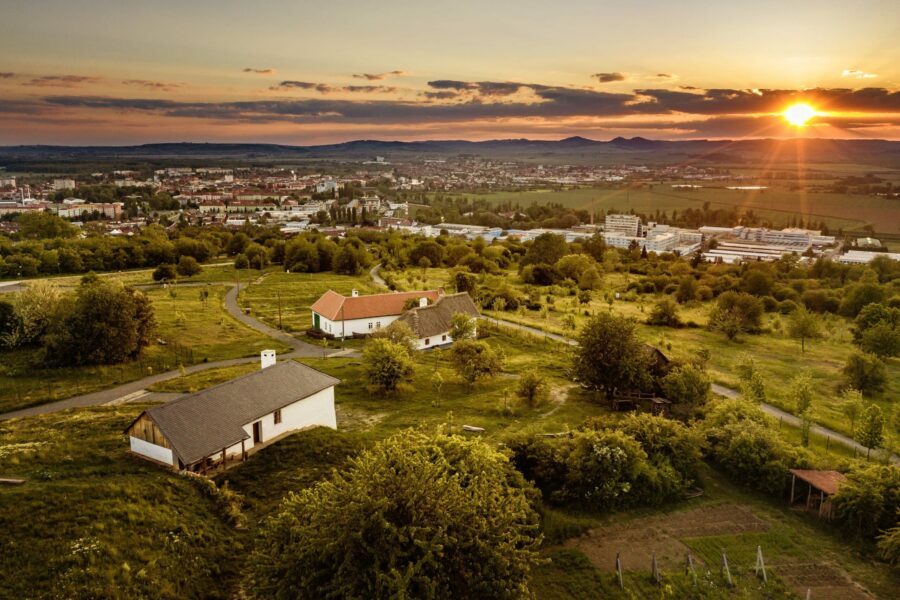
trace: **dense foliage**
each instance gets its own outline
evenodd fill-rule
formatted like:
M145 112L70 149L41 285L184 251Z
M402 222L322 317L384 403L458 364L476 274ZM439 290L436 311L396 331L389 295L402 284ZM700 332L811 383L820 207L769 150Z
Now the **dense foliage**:
M536 514L531 505L532 494L523 478L510 466L505 457L482 442L453 437L434 437L408 432L380 443L318 486L288 496L276 515L263 524L251 561L249 593L259 598L512 598L528 598L528 574L537 561L537 549L540 543Z

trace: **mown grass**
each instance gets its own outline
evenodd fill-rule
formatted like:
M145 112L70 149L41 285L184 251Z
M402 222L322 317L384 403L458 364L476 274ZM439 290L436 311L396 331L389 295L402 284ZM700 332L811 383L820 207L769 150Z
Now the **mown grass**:
M242 307L250 308L252 316L273 327L292 332L307 331L312 325L310 307L320 296L330 289L348 296L354 288L362 294L385 292L374 285L367 273L359 276L340 275L332 273L290 273L279 271L267 274L264 279L241 290L239 298ZM279 302L281 308L279 317Z
M260 368L256 362L247 364L214 368L170 379L150 385L146 389L152 392L187 393L193 393L255 371Z
M113 387L151 374L163 372L194 364L255 355L269 347L281 352L289 350L287 346L253 330L230 316L222 304L227 287L214 285L207 288L210 294L207 302L201 302L198 288L182 288L174 291L161 289L148 291L158 324L156 338L166 344L156 343L146 349L139 360L106 366L47 368L42 366L41 350L25 349L0 352L0 413Z

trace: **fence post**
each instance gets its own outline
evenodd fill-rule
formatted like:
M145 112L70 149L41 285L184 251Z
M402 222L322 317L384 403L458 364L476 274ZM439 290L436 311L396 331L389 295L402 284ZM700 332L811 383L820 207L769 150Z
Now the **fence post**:
M722 555L722 572L725 577L729 586L733 586L733 583L728 563L726 554L723 550Z
M622 572L621 566L620 553L617 552L616 559L616 570L620 589L624 589L623 577Z
M686 554L686 571L690 573L692 577L694 585L698 584L697 583L697 578L690 550Z
M651 565L652 571L652 576L655 583L659 584L661 580L656 559L655 552L653 552L652 555Z
M755 572L758 575L762 573L763 582L767 584L767 577L761 546L757 546L757 552Z

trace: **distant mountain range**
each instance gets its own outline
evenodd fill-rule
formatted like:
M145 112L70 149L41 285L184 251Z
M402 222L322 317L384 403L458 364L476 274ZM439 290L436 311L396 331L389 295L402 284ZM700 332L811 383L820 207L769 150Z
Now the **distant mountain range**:
M417 156L444 157L462 155L532 160L551 159L558 161L570 157L581 163L590 160L601 162L617 162L686 160L715 163L734 162L753 162L762 158L775 156L777 161L792 163L801 158L807 162L860 162L900 169L900 142L883 140L836 140L814 139L779 140L770 139L669 141L618 137L608 141L598 141L576 136L554 141L518 139L480 141L442 140L406 142L398 141L358 140L335 144L309 146L245 143L164 143L129 146L65 146L31 145L0 147L0 167L4 160L48 160L65 161L167 159L372 159L376 156L407 159Z

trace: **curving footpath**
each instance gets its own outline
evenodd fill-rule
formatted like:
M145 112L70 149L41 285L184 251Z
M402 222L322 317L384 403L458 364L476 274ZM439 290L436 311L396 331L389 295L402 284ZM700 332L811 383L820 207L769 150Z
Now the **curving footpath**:
M558 334L546 332L536 328L500 319L489 317L482 317L483 319L501 326L512 328L547 338L572 346L577 345L577 341ZM817 435L828 437L836 442L865 455L868 450L850 437L817 424L813 423L810 430ZM770 404L760 402L759 407L769 415L796 427L801 426L801 420L796 416ZM713 383L712 388L713 393L726 398L735 399L740 396L738 391L728 387ZM889 460L896 464L900 464L900 456L892 453Z
M143 378L112 388L49 403L0 414L0 420L48 414L68 409L107 404L142 391L148 386L180 376L180 370L173 370ZM292 348L291 352L279 356L284 359L320 357L353 356L359 355L354 351L340 350L328 351L322 347L304 342L282 331L273 328L245 314L241 309L237 301L238 293L242 286L233 285L225 295L224 306L231 315L245 325ZM253 363L260 360L258 356L252 356L191 365L184 369L185 374L191 374L215 368Z

